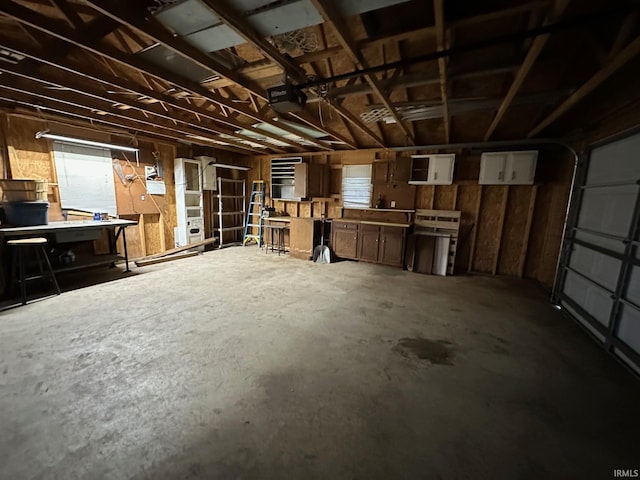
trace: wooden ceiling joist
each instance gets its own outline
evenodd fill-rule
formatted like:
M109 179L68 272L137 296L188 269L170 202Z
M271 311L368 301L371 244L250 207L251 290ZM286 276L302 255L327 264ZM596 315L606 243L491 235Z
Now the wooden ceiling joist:
M64 72L103 84L113 91L113 101L122 100L123 96L134 94L142 98L155 100L168 112L165 106L169 105L179 110L192 115L197 115L235 130L244 129L253 131L257 134L283 142L300 152L301 147L296 143L265 131L255 129L250 125L240 125L236 122L232 122L205 108L184 102L166 93L162 93L145 87L121 77L111 76L95 70L89 66L73 64L67 60L63 60L54 62L48 59L48 55L43 51L17 44L16 42L5 39L0 39L0 46L8 50L24 56L34 61L40 62L51 67L63 70ZM263 143L258 140L252 139L256 143ZM124 93L117 94L118 90ZM264 144L270 148L270 144Z
M359 69L366 69L370 67L369 63L357 47L350 34L343 20L337 11L331 0L311 0L312 4L316 8L323 18L326 24L332 27L340 44L346 53ZM415 140L411 131L407 126L391 103L389 97L383 90L377 77L371 74L366 74L364 77L378 97L388 110L398 126L401 128L407 139L411 144L415 144Z
M254 82L244 77L236 71L231 69L190 45L179 37L173 35L156 22L136 14L129 9L123 8L112 2L103 0L88 0L87 2L99 12L117 21L131 29L145 35L154 41L189 59L204 68L212 70L228 81L223 86L227 86L231 84L236 84L262 100L267 101L266 91ZM328 129L315 120L306 116L299 119L313 127L343 142L352 149L356 147L335 131ZM304 74L304 70L279 53L271 44L262 39L262 46L274 56L279 55L280 64L284 67L294 66L299 74ZM216 1L215 8L223 10ZM250 38L254 38L257 34L254 31ZM307 141L312 141L312 137L305 137ZM291 133L296 132L283 128Z
M186 135L175 132L166 131L157 127L150 128L143 124L140 125L136 122L125 120L109 115L100 115L86 111L84 109L72 107L38 98L31 94L20 93L0 85L0 102L5 102L9 105L19 105L34 110L51 112L66 118L68 117L82 120L94 124L105 125L119 129L126 128L130 131L143 133L153 138L161 138L183 142L204 144L202 141L195 141ZM211 143L209 146L239 153L246 154L246 148L241 149L226 145L220 145Z
M484 137L484 141L488 141L491 137L521 87L539 55L548 41L550 34L538 35L534 40L533 40L525 58L500 106L497 111ZM543 25L548 25L562 15L568 5L569 0L556 0L553 6L552 12L548 14Z
M640 35L625 47L608 62L606 66L599 70L575 91L546 117L533 129L529 133L526 137L530 138L535 136L558 119L583 99L628 62L633 58L640 54Z
M450 143L450 119L448 101L447 61L443 56L438 59L438 65L440 89L443 108L443 119L445 138L445 143ZM442 51L447 47L445 44L445 31L444 8L444 0L434 0L434 12L436 32L436 41L438 51Z
M95 45L89 36L80 35L75 31L50 21L48 18L12 1L7 1L0 6L0 12L19 22L72 44L100 56L116 62L128 68L145 73L162 81L168 81L185 90L236 111L256 121L266 123L303 138L318 148L326 150L334 150L331 146L299 131L265 117L261 117L251 110L208 90L197 83L186 79L178 75L144 61L132 55L128 55L121 51L104 45ZM245 128L245 125L236 125L237 128Z
M160 118L156 117L152 119L135 109L129 109L125 112L111 103L92 98L86 95L82 97L77 96L73 91L53 90L43 87L36 81L25 79L12 74L5 73L0 76L0 83L5 89L24 94L32 95L45 100L56 102L75 109L84 109L99 115L107 114L128 124L137 125L146 125L152 129L156 128L187 136L207 138L212 137L210 143L215 143L214 141L220 132L215 132L208 129L195 126L179 126L171 119ZM230 140L223 140L234 146L256 153L264 153L264 151Z

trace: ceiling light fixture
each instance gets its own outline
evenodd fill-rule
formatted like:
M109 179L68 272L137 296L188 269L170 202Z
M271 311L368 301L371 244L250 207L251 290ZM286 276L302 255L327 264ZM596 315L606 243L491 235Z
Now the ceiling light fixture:
M35 133L35 138L38 139L45 138L58 141L77 144L97 147L129 152L139 152L139 148L130 147L128 146L123 146L95 141L76 138L53 134L48 130L43 130Z

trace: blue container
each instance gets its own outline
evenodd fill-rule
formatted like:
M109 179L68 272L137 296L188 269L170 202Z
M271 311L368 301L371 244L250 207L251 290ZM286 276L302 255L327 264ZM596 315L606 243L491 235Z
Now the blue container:
M43 201L17 201L15 202L7 202L3 204L4 211L9 224L13 226L27 226L48 225L48 214L49 202Z

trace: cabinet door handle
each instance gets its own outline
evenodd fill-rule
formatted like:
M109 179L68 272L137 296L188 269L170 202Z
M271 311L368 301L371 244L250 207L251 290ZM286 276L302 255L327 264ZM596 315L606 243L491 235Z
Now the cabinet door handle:
M438 172L436 170L434 173L434 180L437 180L438 176Z
M504 180L504 172L502 171L500 171L498 175L498 179L500 180Z
M512 174L512 178L510 179L515 180L516 178L516 171L513 171Z

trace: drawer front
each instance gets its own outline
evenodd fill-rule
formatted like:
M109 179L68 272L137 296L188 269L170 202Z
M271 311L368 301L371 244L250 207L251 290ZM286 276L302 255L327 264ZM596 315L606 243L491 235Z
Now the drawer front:
M358 229L358 223L333 221L333 226L331 227L335 230L350 230L354 231Z

